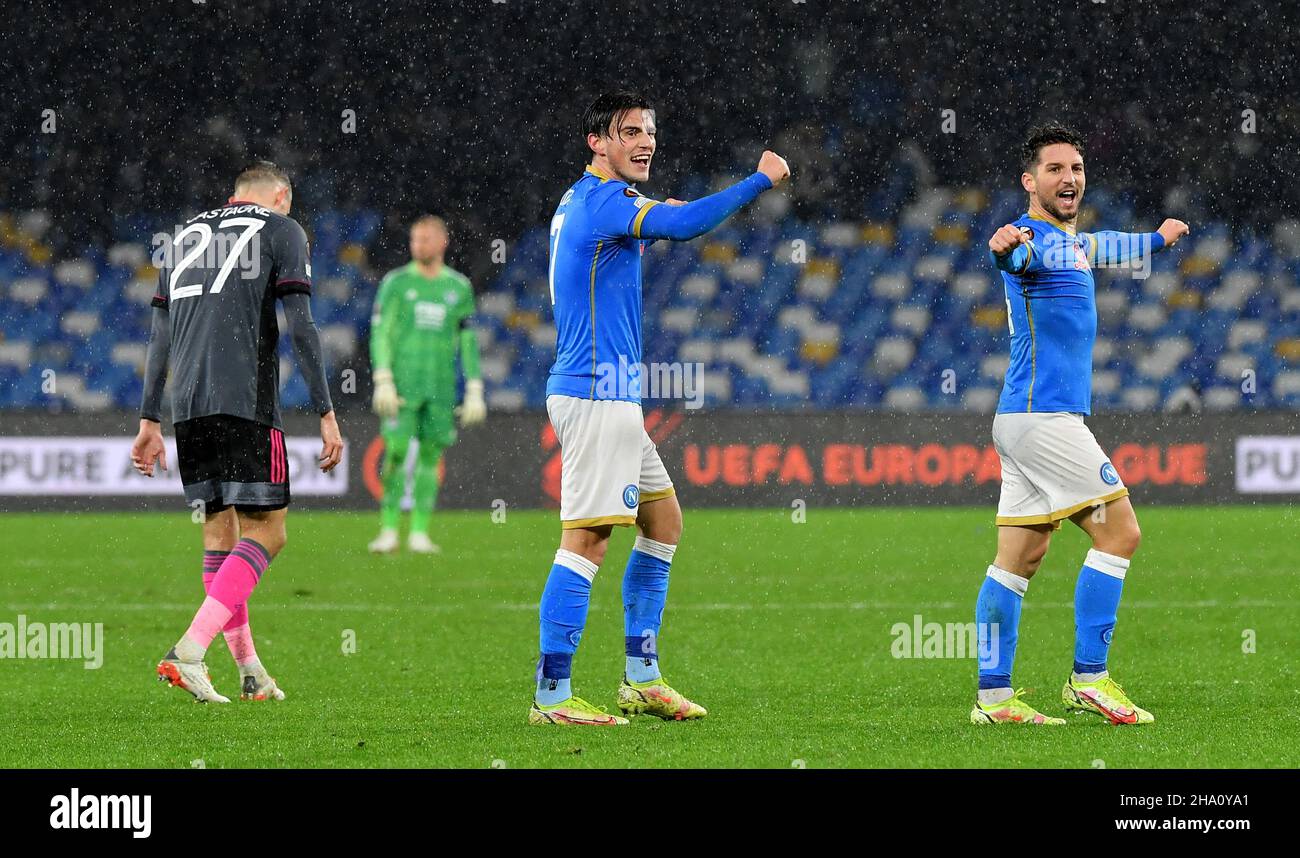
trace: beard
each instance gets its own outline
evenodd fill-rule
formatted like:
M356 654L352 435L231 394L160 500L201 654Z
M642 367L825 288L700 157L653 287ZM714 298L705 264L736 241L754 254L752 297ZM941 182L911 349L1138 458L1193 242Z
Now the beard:
M1047 200L1041 201L1042 207L1055 219L1062 222L1069 222L1073 220L1077 217L1080 206L1082 195L1076 192L1074 211L1071 213L1064 212L1060 207L1058 198L1054 196Z

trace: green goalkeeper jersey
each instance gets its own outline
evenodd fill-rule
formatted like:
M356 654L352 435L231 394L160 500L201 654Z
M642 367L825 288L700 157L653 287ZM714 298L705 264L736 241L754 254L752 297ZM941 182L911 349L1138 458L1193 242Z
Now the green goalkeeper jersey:
M372 315L370 343L372 370L391 369L398 392L408 406L429 400L453 406L456 401L456 359L459 351L466 379L479 376L477 339L468 322L474 311L474 295L469 279L444 264L436 278L425 277L412 262L388 273L379 284Z

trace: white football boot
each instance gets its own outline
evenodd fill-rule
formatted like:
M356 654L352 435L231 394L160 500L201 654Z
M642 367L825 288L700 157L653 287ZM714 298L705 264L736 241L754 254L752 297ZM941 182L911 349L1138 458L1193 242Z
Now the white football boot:
M216 691L211 681L206 665L201 661L183 661L178 658L174 647L157 666L158 678L173 687L178 687L192 694L198 702L229 703L229 699Z
M409 535L407 545L408 549L413 552L421 554L437 554L441 553L441 548L430 540L427 534L414 532Z
M254 660L243 665L239 665L241 690L241 700L250 701L275 700L279 701L285 699L285 693L278 686L274 678L269 675L259 660Z
M377 538L368 544L368 548L371 553L377 553L386 554L398 551L400 544L400 539L397 530L389 528L383 528Z

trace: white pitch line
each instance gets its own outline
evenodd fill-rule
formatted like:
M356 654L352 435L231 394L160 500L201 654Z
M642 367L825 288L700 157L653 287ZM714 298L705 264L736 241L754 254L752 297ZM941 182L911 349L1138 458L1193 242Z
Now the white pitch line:
M712 612L745 611L895 611L908 612L968 610L974 608L972 600L960 602L859 602L761 603L670 603L671 610ZM344 612L441 613L483 608L513 611L537 611L537 603L448 603L414 604L301 602L279 603L266 602L259 605L261 609L313 612ZM195 611L195 603L74 603L47 602L43 603L6 603L4 609L11 612L32 611L121 612L144 611ZM1213 600L1170 601L1152 600L1122 601L1120 609L1157 610L1239 609L1250 608L1280 609L1300 607L1300 601L1243 599L1232 602ZM1073 609L1073 602L1026 601L1025 608Z

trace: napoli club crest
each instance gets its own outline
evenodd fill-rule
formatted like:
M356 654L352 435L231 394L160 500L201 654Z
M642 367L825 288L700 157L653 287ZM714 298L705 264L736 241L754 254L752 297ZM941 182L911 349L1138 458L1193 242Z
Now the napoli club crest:
M623 491L623 501L626 507L630 509L634 509L638 506L639 500L639 490L637 486L633 484L628 484Z

